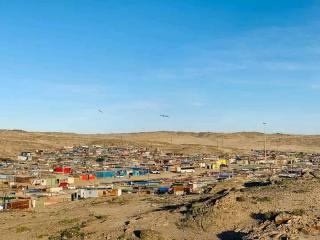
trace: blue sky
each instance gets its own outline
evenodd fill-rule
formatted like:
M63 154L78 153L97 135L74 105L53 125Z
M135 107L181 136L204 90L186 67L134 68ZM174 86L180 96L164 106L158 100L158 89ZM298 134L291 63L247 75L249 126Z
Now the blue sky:
M268 122L267 132L320 134L320 114L319 110L320 94L320 1L302 0L210 0L119 0L109 1L94 0L16 1L0 0L0 128L40 131L61 131L91 133L148 131L159 130L210 131L228 132L241 131L262 131L262 121ZM170 114L170 119L161 119L160 114ZM103 109L104 113L99 113L96 109Z

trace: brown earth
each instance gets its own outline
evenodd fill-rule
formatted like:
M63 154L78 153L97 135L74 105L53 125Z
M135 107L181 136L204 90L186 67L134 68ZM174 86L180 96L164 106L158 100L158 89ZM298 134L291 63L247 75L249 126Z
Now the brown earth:
M319 239L320 235L320 200L319 179L315 178L308 179L288 180L262 187L244 187L245 179L237 178L232 180L218 184L210 194L200 195L191 195L182 197L166 195L162 196L144 195L126 195L119 198L105 198L86 200L61 204L31 211L13 211L0 213L0 239L72 239L76 240L87 239L97 240L108 239L136 240L140 239L149 240L167 240L171 239L182 240L194 240L198 239L209 240L220 239L224 240L233 239L280 239L281 234L288 234L286 239Z
M123 145L130 144L149 147L158 147L165 150L174 152L195 153L204 152L202 153L225 151L231 152L248 151L252 149L263 149L264 145L264 134L253 132L231 133L214 133L164 132L137 133L125 134L84 134L62 133L27 132L18 130L14 131L0 130L0 157L8 157L15 158L18 153L22 151L33 151L38 149L49 150L54 150L65 146L80 145L90 145L94 144L101 145ZM278 150L295 151L315 152L320 151L320 136L316 135L297 135L275 134L269 134L267 137L267 145L268 149Z

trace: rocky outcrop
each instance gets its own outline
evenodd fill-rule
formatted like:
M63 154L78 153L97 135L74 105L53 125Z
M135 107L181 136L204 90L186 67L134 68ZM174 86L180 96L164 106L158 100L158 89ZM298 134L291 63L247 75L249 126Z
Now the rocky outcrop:
M274 219L270 219L263 222L256 228L249 230L241 230L249 233L242 239L248 240L259 239L263 240L274 239L280 239L278 240L287 239L297 240L302 239L320 239L320 217L310 215L302 212L298 211L293 213L281 212L276 215Z

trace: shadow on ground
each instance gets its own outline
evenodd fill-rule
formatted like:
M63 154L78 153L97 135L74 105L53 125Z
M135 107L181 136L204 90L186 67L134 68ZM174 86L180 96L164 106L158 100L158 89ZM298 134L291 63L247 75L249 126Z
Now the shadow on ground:
M225 231L227 232L223 232L217 235L217 237L221 240L242 240L245 235L245 233L239 232L229 231Z

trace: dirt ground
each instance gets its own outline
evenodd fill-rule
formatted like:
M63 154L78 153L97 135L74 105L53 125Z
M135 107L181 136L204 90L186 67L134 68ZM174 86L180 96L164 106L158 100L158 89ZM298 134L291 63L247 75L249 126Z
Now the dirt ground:
M157 148L167 151L185 153L202 153L250 151L252 149L263 149L264 145L264 134L255 132L227 133L211 133L173 132L156 132L142 133L120 134L84 134L28 132L17 130L13 131L5 130L0 130L0 146L1 158L11 158L16 159L18 153L22 151L34 151L39 149L46 150L56 150L65 146L80 145L113 145L117 146L134 145L146 147ZM267 149L289 151L295 151L316 152L320 151L320 136L316 135L298 135L276 134L267 134Z
M172 212L165 210L165 206L173 202L183 201L177 197L165 198L150 196L127 195L122 197L114 199L110 198L93 199L56 205L41 209L36 209L32 211L13 211L0 213L0 230L1 234L0 239L48 239L49 236L59 235L59 232L75 226L81 226L81 230L85 235L85 239L116 239L129 231L132 233L137 230L148 229L156 230L162 233L169 239L190 239L190 234L178 229L175 223L178 221L181 214ZM197 233L194 237L196 240Z
M29 211L13 211L0 213L0 239L99 239L174 239L178 240L201 239L205 240L214 239L244 239L241 234L252 234L260 229L261 224L272 226L272 222L266 220L262 223L263 217L270 213L291 213L291 215L298 215L306 221L295 233L299 237L286 239L320 239L318 228L310 225L309 220L320 219L320 183L318 179L309 179L289 180L263 187L243 187L243 179L235 179L230 182L218 184L209 194L201 195L175 196L135 195L136 194L127 195L117 198L106 198L92 199L55 205L46 208Z

